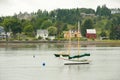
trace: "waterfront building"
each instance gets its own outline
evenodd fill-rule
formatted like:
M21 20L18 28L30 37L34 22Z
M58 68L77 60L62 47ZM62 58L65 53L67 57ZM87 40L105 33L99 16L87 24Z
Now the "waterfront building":
M96 30L94 29L87 29L86 32L86 37L90 39L95 39L96 37Z
M45 39L48 38L48 30L44 30L41 29L37 30L37 33L36 38L37 38L41 37L43 40L47 40Z

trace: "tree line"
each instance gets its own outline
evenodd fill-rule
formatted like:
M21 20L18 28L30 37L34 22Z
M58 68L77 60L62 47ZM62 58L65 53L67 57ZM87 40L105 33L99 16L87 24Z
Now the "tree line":
M97 31L97 36L100 37L109 37L109 39L119 40L120 38L120 13L112 14L111 13L111 9L107 8L106 5L104 5L100 7L99 5L96 10L96 11L92 9L84 8L65 9L57 9L49 12L45 10L43 11L39 9L37 12L27 13L28 12L24 13L15 14L14 16L10 16L0 17L0 25L4 27L6 33L10 31L12 32L14 39L16 36L16 34L23 34L30 37L35 37L37 29L48 29L49 33L50 36L54 35L59 38L62 38L63 36L63 31L66 31L72 29L77 29L77 23L79 20L81 24L80 25L81 32L83 37L85 37L86 31L86 29L90 29L95 28ZM83 12L84 14L84 15L82 14Z

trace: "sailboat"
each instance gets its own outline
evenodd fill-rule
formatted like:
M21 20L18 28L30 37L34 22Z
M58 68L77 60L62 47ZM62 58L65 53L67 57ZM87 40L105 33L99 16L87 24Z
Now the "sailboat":
M65 53L54 54L55 56L63 60L64 61L64 65L71 65L84 64L88 64L91 62L89 60L84 57L86 57L90 56L90 53L86 53L80 54L80 33L79 29L80 31L79 25L80 27L80 23L78 21L78 29L77 33L78 41L78 55L71 56L70 54L72 53L70 52L71 46L71 30L69 30L69 44L68 53L65 52Z

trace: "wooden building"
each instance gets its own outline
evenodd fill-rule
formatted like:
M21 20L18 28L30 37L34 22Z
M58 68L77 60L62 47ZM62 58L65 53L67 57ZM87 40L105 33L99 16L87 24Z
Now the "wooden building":
M90 39L96 39L96 30L94 29L87 29L86 32L86 37Z

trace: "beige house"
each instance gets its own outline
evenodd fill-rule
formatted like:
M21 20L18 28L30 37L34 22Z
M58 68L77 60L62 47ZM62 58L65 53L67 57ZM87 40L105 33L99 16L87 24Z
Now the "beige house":
M81 32L79 32L76 30L72 30L68 31L64 31L64 38L68 39L69 38L74 38L81 37Z

